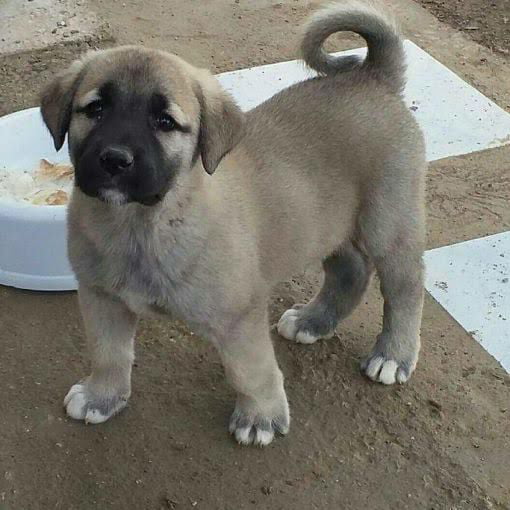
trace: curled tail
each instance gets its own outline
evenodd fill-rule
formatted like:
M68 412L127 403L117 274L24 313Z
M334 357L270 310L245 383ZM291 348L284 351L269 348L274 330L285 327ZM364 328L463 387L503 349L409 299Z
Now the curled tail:
M356 69L362 70L372 77L384 83L394 93L402 93L405 83L405 57L402 41L396 20L372 1L347 0L341 3L334 4L319 11L313 16L305 27L305 31L301 46L302 57L307 65L323 75L330 75L340 72ZM357 56L346 56L334 57L325 52L322 46L326 39L334 33L340 31L348 31L357 33L365 39L368 47L368 56L364 59Z

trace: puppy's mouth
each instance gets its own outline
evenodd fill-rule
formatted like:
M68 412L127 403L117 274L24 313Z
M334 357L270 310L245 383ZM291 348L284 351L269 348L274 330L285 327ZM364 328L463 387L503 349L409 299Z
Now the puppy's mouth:
M121 206L130 203L138 203L145 206L153 206L162 201L162 194L155 194L142 197L131 197L127 194L117 189L103 189L99 191L97 198L102 201L110 205L117 206Z
M118 207L128 204L134 203L149 207L155 206L163 200L169 187L169 183L161 183L154 179L148 179L146 175L139 176L143 171L138 169L138 173L134 172L118 175L108 175L104 172L96 169L92 166L82 167L77 163L75 184L84 194L111 206ZM150 169L144 173L150 173Z
M110 205L117 206L121 206L126 204L129 202L128 197L125 193L119 190L113 189L101 189L98 194L97 198L102 201Z

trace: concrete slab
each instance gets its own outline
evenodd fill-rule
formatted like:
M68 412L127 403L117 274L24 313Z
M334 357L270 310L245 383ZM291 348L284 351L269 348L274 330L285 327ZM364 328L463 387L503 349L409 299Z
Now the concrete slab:
M0 24L2 31L0 38L0 55L44 48L60 43L94 38L103 28L97 16L88 7L85 0L4 0L0 8Z
M510 232L503 233L439 248L426 252L425 257L427 271L426 288L439 303L510 373Z
M408 65L407 74L408 81L405 91L406 102L415 115L424 132L427 146L427 156L430 161L443 158L477 151L510 143L510 115L427 53L410 41L405 41L405 47ZM220 74L218 78L222 84L234 97L243 109L248 110L267 99L280 90L314 75L300 60L291 61L245 69ZM365 54L367 49L359 49L336 53L336 55Z

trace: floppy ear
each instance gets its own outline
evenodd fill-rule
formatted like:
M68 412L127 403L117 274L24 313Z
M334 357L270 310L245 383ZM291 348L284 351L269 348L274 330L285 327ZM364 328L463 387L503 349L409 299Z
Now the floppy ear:
M212 174L224 156L234 148L243 136L244 114L227 92L223 90L219 83L212 75L204 73L200 79L197 94L201 109L200 116L199 148L204 168L208 174Z
M83 67L83 61L75 61L68 69L57 76L44 90L41 96L41 111L43 119L53 138L54 144L57 151L62 147L70 124L72 111L72 104L75 93L76 92Z

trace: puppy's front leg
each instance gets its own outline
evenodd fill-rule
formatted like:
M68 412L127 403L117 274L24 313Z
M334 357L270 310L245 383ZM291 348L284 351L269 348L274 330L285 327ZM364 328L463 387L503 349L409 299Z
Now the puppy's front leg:
M92 371L90 376L71 387L64 400L64 405L69 416L90 423L102 423L125 407L131 391L131 371L134 358L134 337L137 319L135 315L119 300L81 285L79 291L79 301L92 360Z
M238 393L235 409L230 420L229 430L241 444L267 445L273 440L275 432L287 434L290 420L288 404L283 384L283 376L278 366L270 337L266 311L255 310L242 317L237 317L231 322L232 328L217 343L228 380Z

